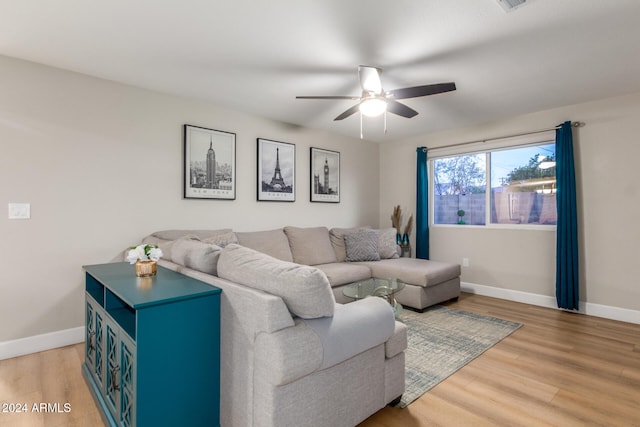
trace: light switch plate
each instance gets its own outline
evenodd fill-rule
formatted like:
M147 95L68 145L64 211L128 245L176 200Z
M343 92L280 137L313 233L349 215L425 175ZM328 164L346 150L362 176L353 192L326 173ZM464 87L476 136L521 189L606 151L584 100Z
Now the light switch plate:
M30 203L8 203L8 219L30 219Z

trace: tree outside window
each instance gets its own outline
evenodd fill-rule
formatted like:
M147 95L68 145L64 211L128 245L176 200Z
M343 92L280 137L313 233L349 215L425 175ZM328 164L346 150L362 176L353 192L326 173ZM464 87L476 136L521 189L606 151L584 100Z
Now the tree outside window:
M469 154L467 155L436 159L433 161L434 173L434 211L436 224L462 224L485 225L486 160L486 156L482 154Z

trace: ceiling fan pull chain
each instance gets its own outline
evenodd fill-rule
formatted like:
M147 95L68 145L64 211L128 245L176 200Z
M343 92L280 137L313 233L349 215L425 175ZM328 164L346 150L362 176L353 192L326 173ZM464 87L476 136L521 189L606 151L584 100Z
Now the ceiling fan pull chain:
M360 115L360 138L363 139L363 116L361 112Z
M387 132L387 113L385 109L384 116L384 133L386 136Z

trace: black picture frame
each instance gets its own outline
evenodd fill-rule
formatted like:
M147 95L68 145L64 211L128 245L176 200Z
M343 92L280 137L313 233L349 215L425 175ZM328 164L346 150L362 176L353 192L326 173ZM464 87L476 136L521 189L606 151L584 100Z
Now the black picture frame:
M310 149L310 202L335 203L340 203L340 152L312 147Z
M257 138L257 201L295 202L295 179L295 145L290 143L270 140L262 138Z
M185 124L184 128L183 167L183 198L188 199L212 199L235 200L236 196L236 134L234 133Z

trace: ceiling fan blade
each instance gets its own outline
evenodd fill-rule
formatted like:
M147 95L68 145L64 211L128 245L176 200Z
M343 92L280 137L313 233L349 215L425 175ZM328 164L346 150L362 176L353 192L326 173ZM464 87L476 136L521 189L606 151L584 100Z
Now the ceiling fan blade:
M396 99L404 99L425 96L437 94L456 90L456 85L452 82L448 83L443 83L412 87L398 89L387 92L388 95Z
M359 111L359 104L357 104L352 107L348 109L335 118L334 121L337 121L342 120L352 115L358 111Z
M381 78L380 80L381 69L374 67L362 65L358 67L358 73L361 86L364 92L371 92L375 94L380 94L382 91Z
M388 112L407 118L411 118L417 115L418 112L411 108L407 106L392 99L387 99L387 112Z
M296 99L322 99L335 100L333 99L342 100L359 100L360 98L361 97L353 96L296 96Z

